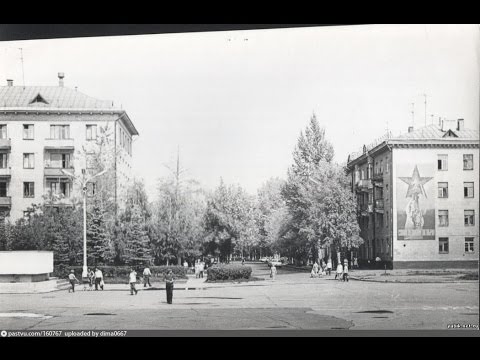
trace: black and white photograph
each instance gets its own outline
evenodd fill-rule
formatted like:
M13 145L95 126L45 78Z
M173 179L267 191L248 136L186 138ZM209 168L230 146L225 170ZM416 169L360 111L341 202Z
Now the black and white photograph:
M0 337L160 337L175 333L205 336L337 336L430 333L458 336L479 336L479 212L480 26L476 24L413 24L243 27L233 31L203 24L201 31L0 40Z

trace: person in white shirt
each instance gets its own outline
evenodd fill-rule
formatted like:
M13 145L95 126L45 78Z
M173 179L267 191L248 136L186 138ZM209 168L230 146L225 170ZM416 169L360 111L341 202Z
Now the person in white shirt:
M71 291L75 292L75 282L79 282L77 278L76 278L74 274L74 270L71 270L71 271L68 277L70 282L71 286L68 291L70 293Z
M95 268L95 290L98 290L98 286L100 286L102 290L104 290L103 283L103 275L101 270L97 268Z
M131 295L133 295L135 291L135 296L138 292L138 291L135 287L135 286L137 279L137 275L136 271L132 268L130 273L129 275L129 279L130 289Z
M148 266L144 269L143 273L144 281L144 286L145 288L148 282L149 287L151 287L150 280L149 280L151 276L152 275L150 270Z
M200 262L199 265L199 277L202 278L203 278L204 272L205 263L204 262Z
M335 278L336 279L342 280L343 268L342 264L339 262L337 266L337 268Z

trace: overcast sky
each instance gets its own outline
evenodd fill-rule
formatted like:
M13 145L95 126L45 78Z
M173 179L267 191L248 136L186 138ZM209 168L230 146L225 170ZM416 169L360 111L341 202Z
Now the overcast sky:
M423 93L427 93L427 124L439 117L450 119L465 118L465 127L479 130L480 71L479 25L375 25L371 26L327 27L217 32L0 42L0 80L4 86L7 78L13 78L15 85L22 85L22 75L19 46L23 48L25 85L58 85L57 72L65 72L65 86L74 87L88 95L121 104L141 134L134 143L134 167L137 177L144 179L152 196L155 192L156 179L168 172L164 165L175 161L178 145L183 168L207 188L214 188L222 176L227 183L239 183L251 194L270 177L285 177L297 138L314 111L335 149L335 162L345 162L348 155L384 134L387 127L395 133L405 132L412 122L411 103L415 103L415 127L423 126L425 113Z

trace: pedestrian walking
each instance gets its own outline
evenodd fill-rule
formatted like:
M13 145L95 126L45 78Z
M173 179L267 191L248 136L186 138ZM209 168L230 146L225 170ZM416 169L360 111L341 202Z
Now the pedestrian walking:
M133 267L132 269L131 267L131 271L129 275L130 292L132 296L135 292L135 295L137 295L138 291L135 286L137 281L137 274Z
M89 288L88 290L91 291L93 290L93 286L95 277L95 275L92 269L88 269Z
M345 263L343 270L343 280L344 282L349 280L348 277L348 263Z
M311 273L311 278L316 277L318 277L319 267L316 261L313 265Z
M200 265L198 259L195 264L195 277L198 278L199 278L200 272Z
M275 278L277 271L275 266L272 262L272 264L270 268L270 278L273 280L275 280Z
M330 257L327 262L326 268L326 272L328 272L328 275L331 275L332 265L332 261Z
M172 270L170 268L165 275L164 278L164 279L166 283L166 292L167 302L168 304L172 304L173 295L174 281L175 281Z
M335 275L335 279L337 279L337 277L340 281L341 280L343 271L343 267L341 263L339 262L337 266L336 274Z
M147 282L150 288L152 286L149 280L152 274L148 266L147 264L143 272L144 284L144 288L145 286L146 288Z
M74 270L71 270L70 274L68 276L71 287L70 285L68 293L73 292L75 292L75 284L76 282L79 283L78 279L75 277Z
M204 277L205 264L203 261L199 263L199 277L202 278Z
M103 274L101 270L97 268L95 268L95 274L94 272L95 280L95 289L97 292L99 285L102 291L103 290L104 290Z
M185 274L188 274L188 268L189 270L188 262L185 260L183 264L185 270Z
M354 257L353 262L353 268L358 269L358 258L356 257Z

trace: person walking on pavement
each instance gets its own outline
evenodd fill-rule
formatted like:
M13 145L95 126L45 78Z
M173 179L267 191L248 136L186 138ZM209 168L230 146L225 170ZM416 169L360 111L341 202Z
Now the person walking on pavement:
M89 288L89 291L93 290L93 286L95 277L95 275L92 269L88 269Z
M311 277L313 278L314 277L318 277L319 267L316 261L313 265L311 273Z
M104 291L103 275L102 271L96 267L95 270L95 289L97 292L99 285L102 291L103 289Z
M346 260L344 265L343 272L343 279L344 283L346 280L348 283L348 263Z
M199 270L200 266L199 264L199 260L198 259L195 263L195 277L198 278L199 278L199 274L200 274Z
M132 269L131 267L131 271L129 275L130 292L132 296L135 292L135 295L137 295L138 291L135 287L135 285L137 281L137 274L133 267Z
M275 280L275 278L277 271L275 265L272 263L270 270L270 278L273 280Z
M205 264L203 261L199 263L199 277L202 278L204 277L204 272Z
M167 302L168 304L172 304L173 295L174 281L175 281L172 270L170 269L169 268L166 274L165 273L164 279L166 283L166 290Z
M326 268L326 272L328 272L328 275L331 275L332 265L332 261L330 257L327 262Z
M78 279L75 277L74 270L71 270L70 274L68 275L69 281L71 285L69 288L68 292L70 293L71 291L74 292L75 292L75 282L79 283Z
M342 279L343 267L340 261L337 266L336 274L335 275L335 279L341 280Z
M149 287L151 287L152 286L149 279L150 279L151 275L152 275L150 270L148 266L147 264L143 272L144 282L144 286L145 288L148 282Z
M185 260L183 264L185 270L185 274L188 274L188 262Z

